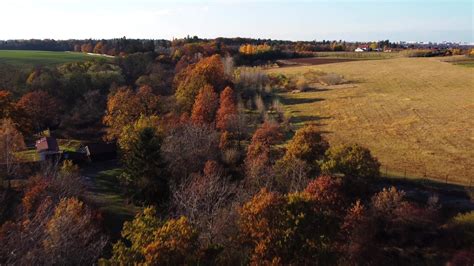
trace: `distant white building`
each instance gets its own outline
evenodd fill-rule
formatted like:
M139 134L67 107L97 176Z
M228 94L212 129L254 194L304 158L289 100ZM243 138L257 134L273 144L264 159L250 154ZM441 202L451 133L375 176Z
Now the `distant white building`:
M354 50L356 52L364 52L365 50L359 47Z

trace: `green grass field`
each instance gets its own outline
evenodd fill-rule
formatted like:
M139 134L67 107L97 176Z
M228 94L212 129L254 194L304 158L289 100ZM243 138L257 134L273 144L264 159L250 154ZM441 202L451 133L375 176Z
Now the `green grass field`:
M306 123L318 123L331 144L356 142L368 147L381 162L383 172L394 173L399 176L428 178L460 184L469 185L474 177L474 68L465 67L446 62L439 58L396 58L385 60L367 60L312 66L301 66L267 70L274 73L281 73L294 78L301 77L310 70L316 70L343 75L348 83L339 85L325 86L318 84L310 84L315 90L296 94L286 93L281 94L283 104L292 117L292 123L299 125Z
M40 65L52 66L70 62L75 62L88 60L94 58L103 58L103 57L74 52L65 52L43 51L21 50L0 50L0 64L6 64L16 66L23 66L32 67Z

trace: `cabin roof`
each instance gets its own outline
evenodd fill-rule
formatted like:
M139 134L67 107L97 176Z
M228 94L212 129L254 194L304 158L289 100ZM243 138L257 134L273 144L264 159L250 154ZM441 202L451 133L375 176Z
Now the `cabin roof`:
M38 152L50 151L57 152L59 151L59 147L57 142L55 138L51 137L44 137L38 140L37 139L35 146Z

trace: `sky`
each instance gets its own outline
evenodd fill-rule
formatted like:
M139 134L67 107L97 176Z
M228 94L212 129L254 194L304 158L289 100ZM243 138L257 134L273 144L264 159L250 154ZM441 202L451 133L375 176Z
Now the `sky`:
M288 40L328 40L371 41L388 39L392 41L430 41L434 42L449 41L474 43L473 0L446 0L442 1L418 0L397 0L393 1L373 0L358 1L354 0L321 0L309 1L273 0L213 1L169 0L0 0L0 39L83 39L87 38L100 39L118 38L124 36L128 38L169 39L196 35L202 38L229 37L245 37Z

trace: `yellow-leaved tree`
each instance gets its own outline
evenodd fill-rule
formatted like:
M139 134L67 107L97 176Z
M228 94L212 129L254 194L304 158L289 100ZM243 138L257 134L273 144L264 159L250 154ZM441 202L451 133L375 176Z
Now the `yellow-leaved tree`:
M132 124L135 121L140 118L141 115L148 116L154 115L158 113L160 108L159 103L159 97L153 93L151 87L147 86L141 86L137 92L127 87L122 87L108 97L106 114L103 119L103 123L107 126L106 133L106 140L112 141L117 139L120 135L125 126Z
M17 157L15 156L16 152L26 148L22 134L17 130L12 120L8 119L2 119L0 126L0 163L5 164L6 166L6 174L9 175L13 174L16 168Z
M44 256L48 258L48 263L63 265L81 265L92 264L96 262L107 242L106 237L100 233L100 227L99 227L94 214L84 203L75 198L63 198L56 207L53 215L46 225L45 231L46 236L43 242Z
M196 97L200 90L207 85L210 85L218 92L223 89L226 82L226 76L224 72L224 66L221 57L217 54L212 56L201 59L198 63L189 66L175 77L174 81L176 88L176 92L175 94L177 102L183 111L190 112L193 106Z
M160 125L160 121L159 117L155 115L147 116L141 115L138 120L131 124L125 125L122 129L118 138L117 142L122 152L127 153L131 148L131 144L137 141L139 132L146 128L154 128L157 134L162 134L162 128Z
M100 259L99 265L135 265L139 264L150 265L182 265L196 263L198 254L198 234L193 228L185 217L170 220L163 222L156 216L156 210L152 207L148 207L136 215L134 220L129 222L125 222L122 232L122 237L127 240L130 244L126 244L121 240L114 244L111 259Z

